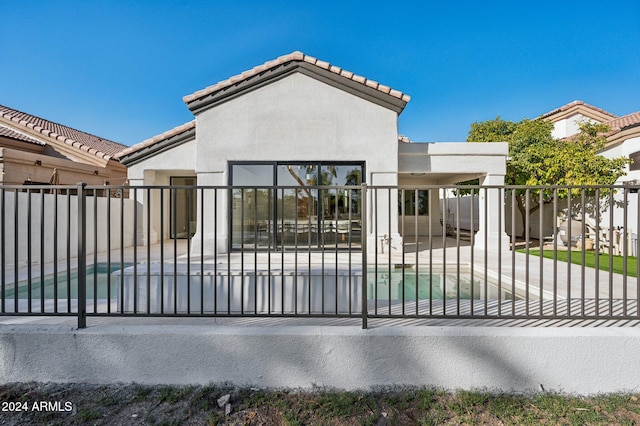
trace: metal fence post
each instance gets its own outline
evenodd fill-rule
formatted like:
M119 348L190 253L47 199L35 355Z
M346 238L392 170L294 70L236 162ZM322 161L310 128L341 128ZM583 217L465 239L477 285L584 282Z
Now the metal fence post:
M77 183L77 205L78 209L77 226L77 246L78 268L78 280L77 284L78 288L77 296L78 304L78 329L86 328L86 196L85 191L86 183Z
M367 288L368 284L367 271L367 242L368 234L367 217L368 213L367 204L367 183L361 183L361 213L362 217L361 236L362 258L362 328L367 330L368 310L368 301Z

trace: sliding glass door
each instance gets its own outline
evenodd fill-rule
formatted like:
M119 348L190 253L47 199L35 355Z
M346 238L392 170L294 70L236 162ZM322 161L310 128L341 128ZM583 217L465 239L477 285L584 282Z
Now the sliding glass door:
M271 162L267 163L231 163L232 204L232 248L252 249L271 248L350 248L360 246L361 210L360 188L317 188L324 186L356 186L361 184L364 171L364 163L286 162Z

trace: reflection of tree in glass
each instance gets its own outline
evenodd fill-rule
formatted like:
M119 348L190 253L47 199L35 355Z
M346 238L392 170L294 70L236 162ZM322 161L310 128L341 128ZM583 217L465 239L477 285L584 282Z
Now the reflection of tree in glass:
M308 218L315 213L316 198L313 194L314 191L308 187L317 185L317 173L314 165L304 165L305 177L306 182L301 178L291 165L287 165L287 170L301 188L301 190L295 190L295 196L289 195L285 197L285 203L284 213L286 217ZM300 171L300 166L297 167Z
M362 181L361 180L361 171L359 168L355 168L348 172L345 184L348 185L360 185Z
M335 185L358 186L362 181L362 169L358 166L348 170L346 166L332 165L324 165L311 164L297 167L290 165L286 166L288 172L302 190L296 191L298 199L298 217L307 217L315 214L318 199L310 187L315 186L331 186ZM327 190L320 190L320 197L322 204L321 214L325 217L333 217L337 214L359 213L360 191L356 189L347 189ZM286 208L290 211L296 209Z

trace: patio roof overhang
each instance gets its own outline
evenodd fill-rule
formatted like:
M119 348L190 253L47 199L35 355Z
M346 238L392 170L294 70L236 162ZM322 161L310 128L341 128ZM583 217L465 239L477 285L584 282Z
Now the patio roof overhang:
M448 143L398 143L398 172L400 176L417 178L422 177L434 184L447 184L460 182L488 175L506 175L506 162L508 154L508 143L504 142L492 143L474 143L450 142Z

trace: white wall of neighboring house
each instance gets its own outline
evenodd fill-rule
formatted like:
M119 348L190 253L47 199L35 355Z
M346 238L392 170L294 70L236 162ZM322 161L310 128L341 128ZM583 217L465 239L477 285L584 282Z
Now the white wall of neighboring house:
M626 140L622 143L600 153L607 158L628 157L633 153L640 151L640 137L634 137ZM626 216L628 233L637 235L639 226L638 221L638 211L640 206L638 198L640 193L633 194L627 193L627 203ZM616 184L622 184L628 181L640 181L640 170L631 171L629 166L626 167L627 174L618 179ZM615 227L623 227L625 219L625 210L620 207L616 207L613 213ZM618 191L615 195L615 200L622 205L624 204L624 196L622 191ZM604 216L608 221L609 210L607 209ZM608 222L604 225L609 226Z
M12 191L4 191L4 203L0 207L5 211L4 234L4 248L3 259L8 279L12 278L16 263L19 268L26 268L29 257L29 246L31 251L31 267L52 263L54 259L54 247L56 247L58 259L66 259L68 249L72 258L77 258L77 245L78 215L77 196L60 195L33 193L29 196L26 192L17 192L17 216L16 212L16 193ZM86 197L86 253L103 252L107 250L107 221L109 215L110 229L111 249L133 246L134 240L134 209L132 200L116 198L96 197ZM142 225L142 208L138 208L138 228ZM124 226L124 241L120 241L120 226ZM120 225L121 205L123 209L124 225ZM30 225L28 218L29 198L30 196ZM97 222L93 220L95 211L97 215ZM41 248L44 248L44 259L41 255ZM57 221L57 234L53 231ZM97 241L95 237L96 222L97 224ZM40 231L44 223L44 234ZM67 249L67 239L69 235L69 246ZM42 212L42 205L44 205L44 216ZM30 244L28 237L31 232ZM17 247L17 259L15 252Z
M626 214L628 234L638 234L638 209L639 207L637 194L627 193L627 206L626 210L623 208L624 196L622 191L617 191L614 197L616 204L613 209L607 207L601 210L600 220L600 224L603 229L607 229L611 226L610 216L613 211L613 228L623 228ZM578 112L568 117L554 122L554 128L551 135L555 138L562 138L570 136L579 132L579 123L586 121L599 122ZM601 152L600 155L610 158L624 157L628 158L630 154L640 151L640 137L637 137L628 139L623 142ZM640 180L640 170L630 171L627 165L626 175L618 179L616 184L622 184L627 181ZM518 233L522 230L521 215L517 212L517 219L516 228ZM531 231L532 236L537 237L538 232L535 224ZM537 223L538 217L536 213L529 219L533 222ZM510 220L507 216L507 231L509 234ZM547 219L545 214L545 224Z
M554 123L554 128L552 132L552 136L557 139L564 138L579 132L579 123L586 121L594 121L588 117L578 113L567 118L558 121Z
M640 151L640 137L634 137L626 140L622 143L601 152L600 154L608 158L627 157L636 152ZM636 179L640 179L640 170L631 171L628 165L627 168L627 174L624 176L618 179L618 182L623 182Z

